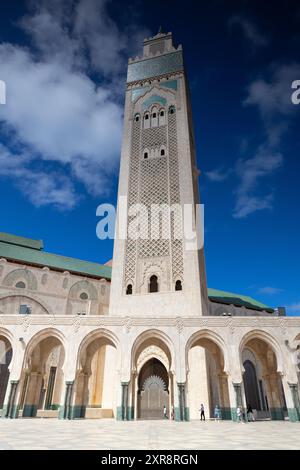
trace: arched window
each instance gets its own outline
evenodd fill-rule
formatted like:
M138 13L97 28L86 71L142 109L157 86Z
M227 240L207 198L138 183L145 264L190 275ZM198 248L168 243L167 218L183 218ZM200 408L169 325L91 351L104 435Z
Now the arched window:
M80 299L83 300L87 300L88 298L88 294L86 292L82 292L80 295Z
M132 295L132 284L128 284L126 290L126 295Z
M18 281L15 287L17 288L20 288L25 289L26 287L25 283L23 281L19 281L19 283Z
M175 107L174 106L170 106L169 110L169 114L174 114L175 112Z
M150 126L150 117L149 113L146 113L144 116L144 128L149 128Z
M149 288L149 292L152 293L158 292L158 279L156 275L152 275L150 278Z
M175 284L175 291L181 291L182 289L182 284L181 280L177 280Z
M165 113L164 109L161 109L159 113L159 126L164 125L165 125Z
M137 114L135 117L135 121L138 122L139 122L140 118L141 117Z
M165 150L163 149L161 149L160 154L161 156L165 156Z
M148 157L148 152L144 152L144 159L147 159Z

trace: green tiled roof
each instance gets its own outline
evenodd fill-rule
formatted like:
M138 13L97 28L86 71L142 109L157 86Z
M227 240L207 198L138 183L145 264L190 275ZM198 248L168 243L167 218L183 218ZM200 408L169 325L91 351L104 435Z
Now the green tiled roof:
M54 254L43 251L43 242L40 240L35 240L0 232L0 257L30 265L42 266L46 266L53 269L63 271L68 271L72 273L99 278L111 279L112 267L109 266ZM265 310L268 312L273 312L272 308L250 297L242 295L224 291L208 288L208 295L211 301L227 304L232 304L238 306L243 306L258 310Z
M1 233L0 236L0 257L27 264L52 268L58 270L100 278L111 279L111 267L100 264L62 256L42 251L43 243L35 240L27 239L22 239L24 238ZM16 239L16 243L13 243L12 239ZM40 243L40 248L38 248L39 244Z
M256 300L251 297L238 294L219 290L208 288L208 295L210 300L221 303L228 304L232 304L238 306L243 306L247 307L251 309L261 310L265 310L270 313L274 311L272 308Z
M2 232L0 232L0 242L3 242L28 248L31 248L37 250L42 250L44 246L42 240L35 240L6 233Z

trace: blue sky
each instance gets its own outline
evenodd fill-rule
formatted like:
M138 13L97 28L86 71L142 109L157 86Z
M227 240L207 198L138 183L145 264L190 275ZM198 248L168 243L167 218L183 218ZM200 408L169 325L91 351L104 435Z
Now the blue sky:
M47 251L104 263L112 257L112 241L99 241L96 236L96 207L103 202L116 202L127 56L137 55L143 37L155 34L161 24L164 31L172 31L176 43L182 43L191 91L198 164L201 170L200 183L201 202L205 204L205 248L208 286L249 295L273 306L287 306L289 315L300 315L299 184L300 162L300 107L291 103L291 82L300 79L300 7L297 1L277 1L272 7L260 1L227 1L215 0L208 2L142 1L125 1L84 0L12 2L1 5L0 32L0 78L7 82L7 106L0 106L0 230L34 238L43 238Z

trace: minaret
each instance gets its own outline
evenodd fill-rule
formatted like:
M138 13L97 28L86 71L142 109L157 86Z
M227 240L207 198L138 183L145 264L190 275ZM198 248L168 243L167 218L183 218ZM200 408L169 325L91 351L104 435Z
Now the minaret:
M182 46L174 48L171 33L162 33L161 29L156 36L144 40L142 57L129 59L124 118L124 126L119 179L117 229L126 221L129 229L138 219L141 238L129 236L125 239L116 238L114 248L110 306L110 315L139 316L157 317L162 316L183 317L208 315L207 292L203 249L191 249L188 239L178 237L185 227L183 223L183 210L193 215L193 226L195 230L195 206L199 203L198 186L198 171L196 165L194 138L187 80L184 68ZM152 208L159 213L157 226L150 217ZM142 208L136 213L136 204L143 204ZM181 210L181 216L178 216L178 206ZM153 226L157 229L153 238Z

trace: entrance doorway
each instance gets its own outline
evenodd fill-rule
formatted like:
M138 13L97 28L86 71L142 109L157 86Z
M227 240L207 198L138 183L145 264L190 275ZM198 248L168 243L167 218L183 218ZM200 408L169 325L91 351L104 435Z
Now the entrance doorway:
M152 358L145 363L140 371L138 379L138 418L143 419L164 419L164 416L163 410L165 405L167 409L167 414L169 417L169 378L168 373L164 365L156 358Z

